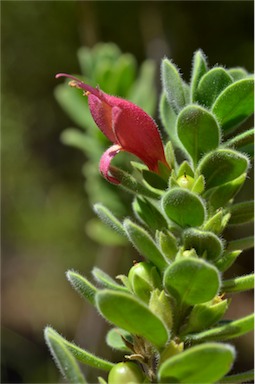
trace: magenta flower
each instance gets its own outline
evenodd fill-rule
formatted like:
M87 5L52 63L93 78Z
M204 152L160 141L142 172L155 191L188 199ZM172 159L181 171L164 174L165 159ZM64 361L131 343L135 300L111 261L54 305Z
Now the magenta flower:
M142 160L148 167L152 171L158 173L159 171L158 165L160 161L169 168L165 158L164 149L157 126L153 119L139 107L129 101L109 95L84 83L78 79L70 75L61 73L56 75L57 78L62 77L67 77L73 80L70 85L84 90L88 100L89 107L92 117L99 128L103 133L114 145L109 148L102 156L100 162L100 171L105 178L110 182L118 184L120 182L110 174L110 165L111 161L116 154L121 151L125 151L133 154Z

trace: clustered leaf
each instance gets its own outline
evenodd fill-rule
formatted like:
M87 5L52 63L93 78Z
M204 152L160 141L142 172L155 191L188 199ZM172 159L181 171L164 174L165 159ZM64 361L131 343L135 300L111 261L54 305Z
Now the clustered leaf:
M224 274L245 251L253 246L253 237L249 236L227 242L224 238L224 229L253 222L254 201L244 201L235 203L234 199L246 180L253 152L253 128L240 132L240 124L253 114L253 77L242 68L237 67L228 69L222 66L215 66L210 69L205 54L200 50L194 53L190 84L184 81L180 71L172 61L165 57L161 66L162 90L159 106L159 115L169 141L165 144L165 160L159 161L156 173L143 164L131 161L131 171L121 166L111 168L111 176L120 181L118 193L104 187L99 189L110 193L101 194L102 198L94 207L96 214L110 230L106 236L106 244L120 244L124 246L128 240L135 249L139 262L135 262L128 274L116 276L120 283L97 267L91 271L96 283L92 284L87 278L74 271L67 271L67 278L76 291L91 304L112 326L106 337L107 345L123 353L123 361L115 364L95 356L66 340L50 327L45 328L46 341L60 371L71 382L86 382L76 361L110 372L108 379L98 378L100 384L135 383L214 383L243 382L252 378L251 370L237 375L226 375L231 370L236 354L234 347L223 342L244 335L253 329L254 315L248 315L236 320L222 320L231 304L231 294L254 289L254 274L224 278ZM81 48L78 55L83 72L92 83L99 83L104 91L128 98L151 114L155 106L155 91L152 86L155 66L151 61L144 62L136 79L136 63L132 55L121 53L116 45L102 44L93 49ZM91 196L99 184L91 182L97 180L89 170L93 163L97 162L106 144L105 138L98 132L80 93L61 85L56 88L56 98L78 126L86 129L86 136L82 131L72 128L64 132L62 140L81 149L89 158L90 164L85 171ZM123 203L120 199L121 191L129 192L133 199ZM94 227L90 226L91 237L96 238Z

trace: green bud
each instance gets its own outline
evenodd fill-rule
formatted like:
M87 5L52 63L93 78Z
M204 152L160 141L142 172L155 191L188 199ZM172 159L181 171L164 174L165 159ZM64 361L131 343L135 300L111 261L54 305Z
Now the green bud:
M222 300L221 296L216 296L216 298L211 301L207 303L199 304L195 305L192 310L189 317L188 322L184 327L180 333L185 334L201 331L211 326L220 320L226 311L228 307L228 300Z
M166 325L169 329L171 329L173 324L172 307L171 299L166 294L164 290L160 291L159 289L155 289L151 294L149 305L150 310L160 318Z
M135 383L140 384L145 381L145 376L141 370L142 369L139 369L138 365L132 362L122 362L117 364L111 369L111 370L108 377L108 384L124 384Z
M229 220L230 216L230 214L224 214L222 209L221 209L217 212L209 219L204 223L203 228L204 230L214 232L215 234L219 234L223 231L227 224Z
M180 248L176 256L176 260L180 259L184 257L187 257L198 258L198 256L195 249L193 248L189 250L185 250L184 247L180 247Z
M180 187L185 188L191 190L194 183L194 178L186 174L183 174L182 176L177 179L177 183L178 183Z
M156 267L145 262L141 262L136 264L131 268L129 272L128 277L131 287L133 291L139 298L148 303L150 299L151 292L156 288L160 287L161 281L159 274L157 271Z

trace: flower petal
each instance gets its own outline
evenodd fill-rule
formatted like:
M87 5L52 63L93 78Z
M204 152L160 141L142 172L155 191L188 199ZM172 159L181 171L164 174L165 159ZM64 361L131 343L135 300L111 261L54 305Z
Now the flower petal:
M124 150L133 154L140 158L149 168L151 170L157 172L158 170L158 161L160 161L168 166L165 157L164 150L160 135L156 124L152 118L140 108L132 103L128 103L128 107L125 102L122 109L121 107L113 107L112 111L113 130L118 142ZM114 109L118 108L118 111ZM121 108L121 114L119 111Z
M118 184L120 183L120 181L113 177L110 173L110 165L111 161L115 155L119 153L122 149L119 145L113 145L105 151L100 160L100 164L99 167L100 171L104 178L111 182L111 183Z
M112 107L93 94L89 94L88 97L88 101L91 114L95 122L105 136L113 143L118 144L117 140L116 142L116 137L112 129Z

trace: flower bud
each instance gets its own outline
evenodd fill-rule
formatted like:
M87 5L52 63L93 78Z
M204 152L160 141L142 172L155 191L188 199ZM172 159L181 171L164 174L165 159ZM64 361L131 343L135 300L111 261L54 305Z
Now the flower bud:
M182 334L186 334L194 332L198 332L208 328L220 320L226 311L228 307L228 300L224 300L219 296L207 303L199 304L194 306L191 312L189 317L188 322L183 328L181 332Z
M191 189L194 183L194 178L189 175L185 173L177 179L177 183L178 183L180 187L188 189L192 190Z
M138 365L132 362L123 362L116 364L111 370L108 377L108 384L126 384L130 383L139 384L143 383L145 379L145 376L141 370L142 369L139 369Z
M141 299L146 302L149 302L151 291L160 286L161 284L161 280L156 268L156 267L149 264L145 262L141 262L134 265L130 270L128 276L129 281L132 289L135 294Z
M155 289L152 293L150 299L149 306L150 310L162 320L169 329L171 329L173 324L172 306L170 297L167 296L164 290L160 291L159 289Z

